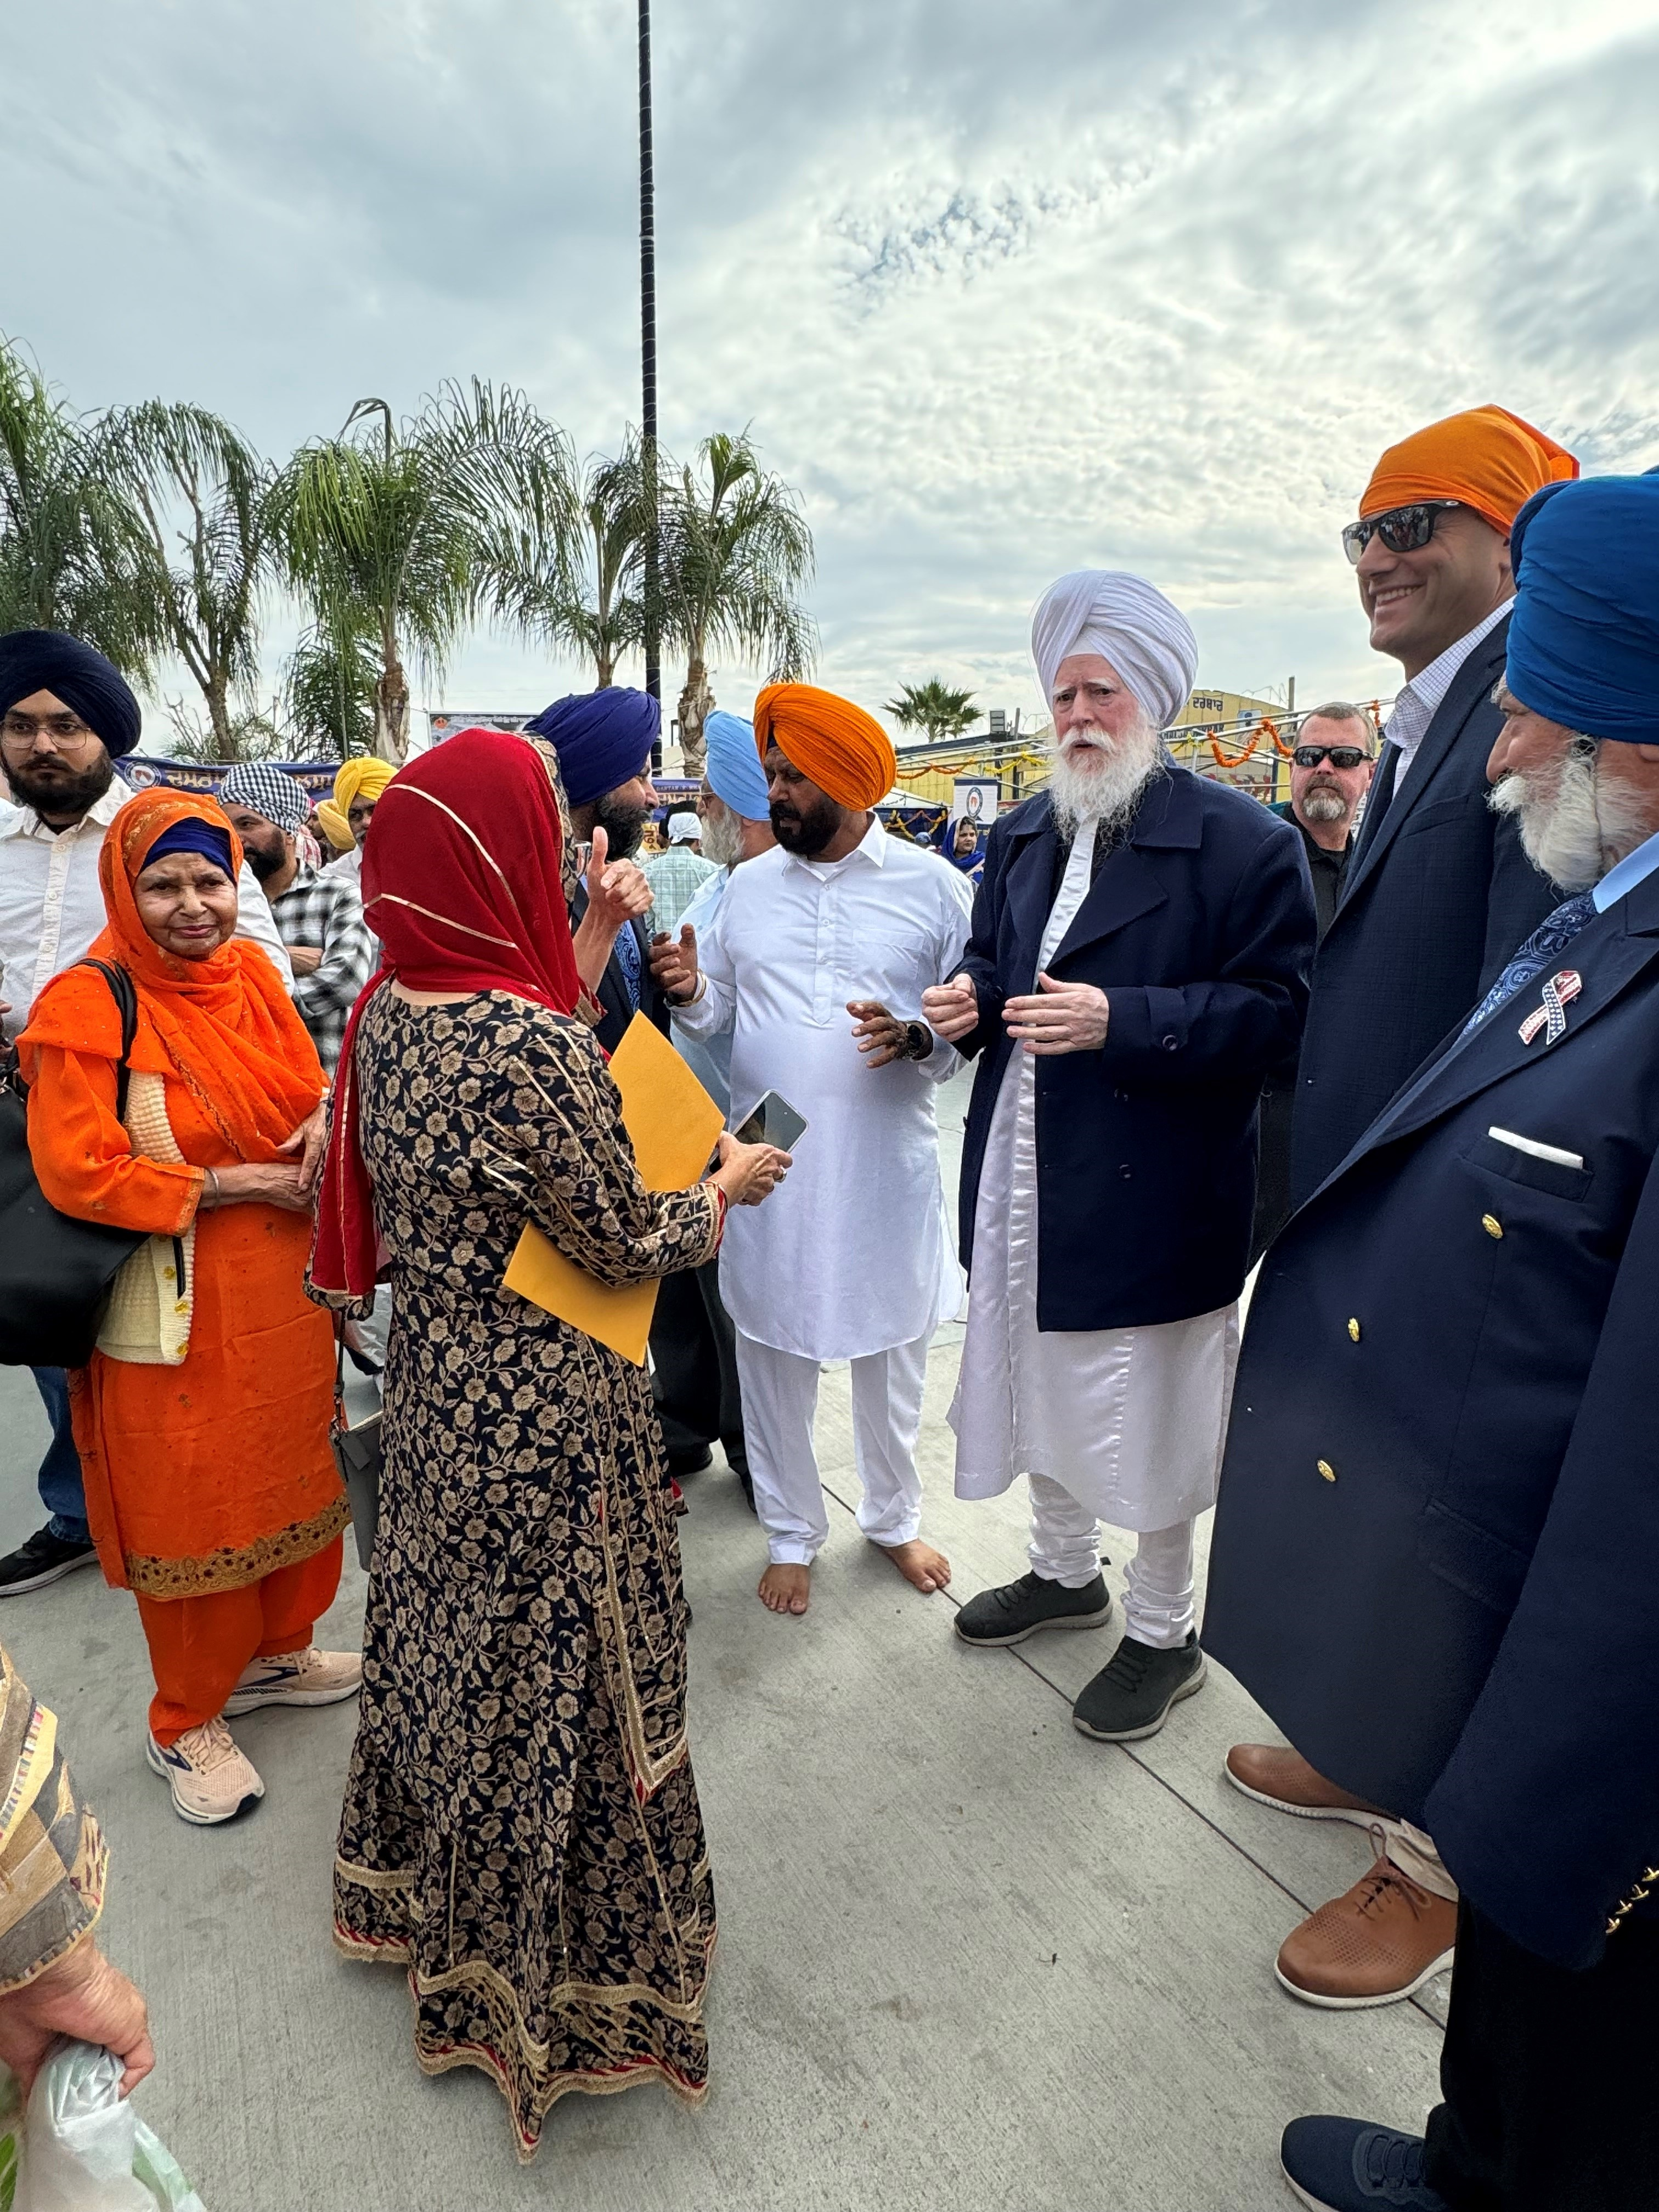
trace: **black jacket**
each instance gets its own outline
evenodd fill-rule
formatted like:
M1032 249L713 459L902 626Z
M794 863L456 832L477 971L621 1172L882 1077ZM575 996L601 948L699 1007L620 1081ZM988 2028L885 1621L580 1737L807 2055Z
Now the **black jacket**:
M1368 807L1332 924L1319 948L1300 1060L1292 1143L1292 1196L1298 1204L1328 1176L1404 1082L1474 1006L1516 949L1558 902L1558 893L1524 856L1514 820L1492 813L1485 767L1502 719L1489 697L1504 669L1507 617L1468 656L1430 724L1401 786L1380 818Z
M633 1017L626 982L617 952L613 948L596 994L605 1012L594 1034L607 1054L616 1051ZM634 933L641 955L640 1010L665 1035L669 1030L668 1004L653 980L650 967L650 940L644 921L635 920L628 925ZM578 928L587 909L586 885L580 883L569 904L572 933Z

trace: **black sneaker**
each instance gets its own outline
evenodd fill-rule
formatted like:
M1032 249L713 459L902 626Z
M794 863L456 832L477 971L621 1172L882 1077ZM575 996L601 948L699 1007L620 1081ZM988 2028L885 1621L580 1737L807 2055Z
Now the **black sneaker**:
M1073 1589L1030 1571L1015 1582L981 1592L961 1607L955 1619L956 1635L972 1644L987 1648L1015 1645L1044 1629L1091 1629L1103 1625L1109 1617L1112 1601L1101 1573L1082 1588Z
M706 1471L713 1465L712 1449L705 1443L678 1452L668 1452L667 1460L670 1474L677 1480Z
M77 1540L59 1538L48 1527L40 1529L18 1549L0 1560L0 1597L24 1593L54 1583L77 1569L96 1563L96 1548L89 1538Z
M1389 2128L1346 2118L1317 2115L1292 2121L1283 2132L1280 2162L1285 2177L1303 2203L1319 2212L1451 2212L1444 2198L1424 2179L1425 2147L1422 2139Z
M1171 1705L1196 1692L1205 1680L1206 1662L1194 1630L1182 1646L1171 1650L1153 1649L1126 1636L1109 1664L1085 1686L1073 1708L1074 1725L1088 1736L1104 1741L1134 1741L1152 1736L1162 1728Z

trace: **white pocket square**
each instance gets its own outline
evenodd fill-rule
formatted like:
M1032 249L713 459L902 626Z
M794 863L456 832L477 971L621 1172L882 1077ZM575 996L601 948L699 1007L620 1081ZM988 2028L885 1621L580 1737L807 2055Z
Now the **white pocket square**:
M1489 1138L1530 1157L1582 1171L1585 1162L1581 1155L1493 1125L1487 1131Z

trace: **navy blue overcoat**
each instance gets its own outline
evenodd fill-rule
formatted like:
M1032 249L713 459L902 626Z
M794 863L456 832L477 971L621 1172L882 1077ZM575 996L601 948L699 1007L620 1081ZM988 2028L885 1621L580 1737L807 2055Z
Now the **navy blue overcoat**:
M1256 1286L1243 1346L1215 1526L1203 1638L1314 1765L1346 1788L1429 1828L1461 1887L1516 1942L1570 1967L1594 1962L1607 1911L1659 1856L1659 876L1652 876L1581 933L1537 980L1414 1077L1270 1249ZM1554 973L1580 976L1562 1036L1521 1033Z
M1214 1310L1239 1295L1249 1257L1255 1179L1257 1103L1266 1073L1296 1054L1315 942L1315 900L1299 832L1250 798L1174 767L1149 786L1127 841L1106 854L1049 967L1054 980L1096 984L1110 1001L1109 1035L1101 1050L1037 1058L1035 1098L1039 1184L1037 1313L1041 1329L1077 1332L1165 1322ZM958 1048L980 1058L963 1141L960 1219L962 1258L970 1270L974 1217L988 1133L1011 1048L1001 1013L1006 999L1032 992L1036 957L1057 885L1061 852L1046 792L1000 817L991 832L964 968L974 980L981 1018Z

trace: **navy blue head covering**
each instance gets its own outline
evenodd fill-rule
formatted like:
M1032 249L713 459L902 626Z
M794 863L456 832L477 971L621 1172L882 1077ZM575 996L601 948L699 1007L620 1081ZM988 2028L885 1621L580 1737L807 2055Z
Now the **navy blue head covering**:
M147 868L171 854L199 854L214 861L227 876L235 877L229 831L197 817L177 821L161 833L144 854L143 866Z
M1594 477L1547 486L1527 501L1516 519L1510 545L1518 592L1507 636L1505 682L1516 698L1533 713L1598 739L1659 744L1659 474Z
M0 635L0 714L40 690L53 693L96 733L112 759L132 753L139 741L142 718L138 701L125 681L106 657L68 634L34 628Z
M586 694L568 696L552 703L526 726L527 732L547 739L556 749L568 802L572 809L586 806L641 774L661 728L660 702L644 691L624 687L608 687Z

